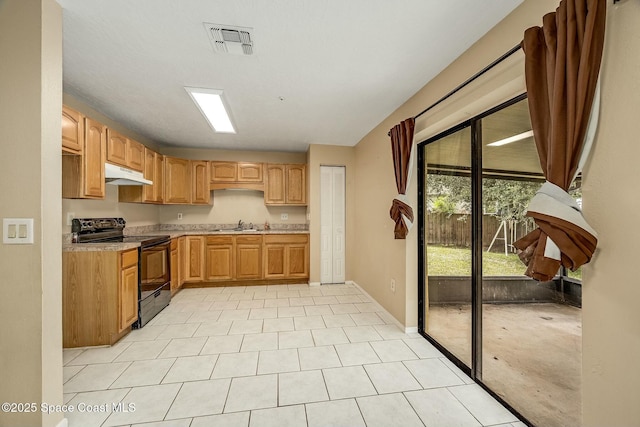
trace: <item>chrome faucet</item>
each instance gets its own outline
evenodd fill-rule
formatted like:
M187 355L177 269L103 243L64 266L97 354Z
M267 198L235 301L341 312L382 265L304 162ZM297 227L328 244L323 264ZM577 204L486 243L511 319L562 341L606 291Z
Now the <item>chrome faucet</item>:
M237 228L241 230L243 229L244 224L242 220L239 220Z

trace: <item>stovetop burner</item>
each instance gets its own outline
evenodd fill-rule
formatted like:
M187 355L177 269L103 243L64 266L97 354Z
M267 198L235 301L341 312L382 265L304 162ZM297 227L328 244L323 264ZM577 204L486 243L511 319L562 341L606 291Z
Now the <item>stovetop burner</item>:
M82 219L72 219L72 227L73 239L78 243L120 242L127 243L140 243L142 247L150 246L170 240L170 236L166 235L134 236L124 236L123 231L127 222L122 218L82 218Z

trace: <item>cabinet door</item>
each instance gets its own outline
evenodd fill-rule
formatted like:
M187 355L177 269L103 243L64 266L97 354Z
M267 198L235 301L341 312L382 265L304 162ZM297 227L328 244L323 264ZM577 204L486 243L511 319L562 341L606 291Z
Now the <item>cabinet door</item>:
M264 246L264 279L270 279L285 278L285 244L272 244Z
M144 178L152 181L154 185L143 185L142 188L143 196L142 201L146 203L150 203L157 202L157 198L155 193L157 192L157 186L155 177L156 173L156 157L157 153L145 147L144 162L144 169L143 174Z
M236 243L235 259L236 267L236 279L261 279L263 274L262 269L262 236L236 236Z
M127 166L132 169L143 173L144 167L144 151L145 147L140 143L133 140L129 140L127 147Z
M191 204L210 204L210 184L209 161L191 161Z
M210 281L223 280L232 280L234 277L233 271L234 271L233 265L234 261L233 254L233 236L212 236L207 238L207 250L206 263L207 267L206 280Z
M137 250L133 250L121 253L121 266L120 281L118 303L119 310L118 315L118 331L121 332L138 319L138 257Z
M186 244L186 258L185 263L186 267L185 276L185 282L199 282L204 280L204 245L204 236L186 236L185 246Z
M263 182L263 163L254 163L240 162L237 164L238 172L238 182Z
M165 172L165 157L161 154L155 153L154 159L155 163L154 171L153 184L153 195L155 203L163 203L164 192Z
M107 128L106 130L107 138L107 144L106 151L107 161L126 167L127 165L127 154L128 138L111 129Z
M105 172L104 165L106 157L105 152L106 141L105 128L102 124L85 117L85 142L83 160L83 173L84 197L91 198L105 198Z
M286 204L293 204L306 205L306 165L286 165Z
M164 203L171 204L186 204L190 203L191 168L188 160L165 156L164 194Z
M83 130L84 126L82 115L78 112L71 109L63 105L62 110L62 146L64 151L69 151L78 154L83 152L83 138L84 134Z
M287 248L287 254L286 252L287 259L285 264L286 268L285 276L288 278L305 278L309 277L309 253L308 244L290 244Z
M264 197L265 195L265 204L269 205L272 204L285 204L286 199L285 192L285 165L275 164L266 164L266 183Z
M179 261L180 265L178 275L179 285L181 288L185 281L186 271L186 254L187 256L186 247L186 238L187 237L183 236L178 239L178 251Z
M211 161L211 182L236 182L238 177L237 172L237 164L234 162L227 162Z
M180 265L179 250L178 239L172 239L171 242L170 262L171 280L171 295L175 294L179 290L180 286L179 278L180 276Z

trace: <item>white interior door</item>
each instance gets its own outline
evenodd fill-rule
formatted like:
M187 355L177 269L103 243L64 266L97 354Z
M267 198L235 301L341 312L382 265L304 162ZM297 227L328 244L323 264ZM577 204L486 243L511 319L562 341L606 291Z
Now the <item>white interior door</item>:
M344 283L345 279L345 195L346 175L344 166L321 166L320 210L321 240L321 283Z

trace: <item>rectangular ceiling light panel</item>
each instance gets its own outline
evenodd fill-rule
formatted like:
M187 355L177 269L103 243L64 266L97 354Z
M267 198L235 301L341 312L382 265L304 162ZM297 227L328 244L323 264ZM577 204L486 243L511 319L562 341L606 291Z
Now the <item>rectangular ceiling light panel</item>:
M222 98L223 91L221 90L184 87L214 130L216 133L236 133Z

